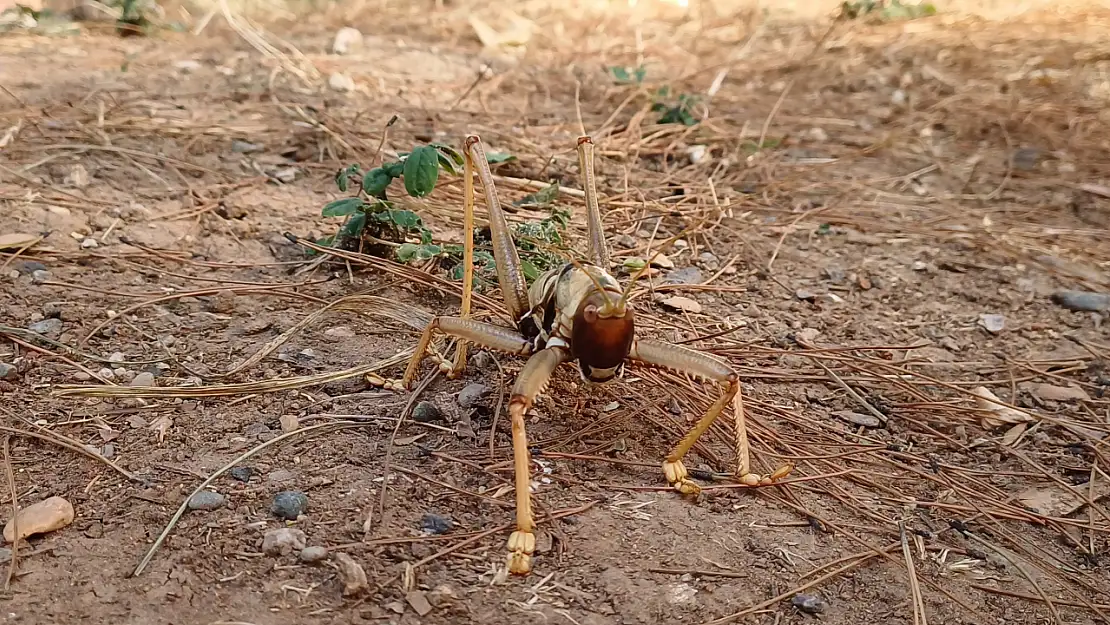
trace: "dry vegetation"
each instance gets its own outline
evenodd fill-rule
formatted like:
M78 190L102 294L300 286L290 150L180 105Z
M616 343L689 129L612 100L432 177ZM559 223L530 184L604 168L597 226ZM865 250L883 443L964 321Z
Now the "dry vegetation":
M13 31L0 36L0 335L0 415L6 476L4 513L56 495L73 502L74 523L20 543L9 559L3 612L19 622L484 623L802 623L819 616L827 623L1110 623L1110 546L1106 307L1093 295L1084 311L1061 290L1109 291L1110 13L1083 5L992 20L949 14L892 22L787 16L702 1L692 12L644 0L634 9L617 2L519 3L521 47L482 48L472 16L501 34L514 28L502 3L426 2L408 8L377 2L248 20L228 7L167 9L155 22L183 21L187 31L120 38L110 22L83 22L79 33ZM339 227L319 209L336 198L335 172L353 162L368 166L433 140L457 147L468 132L517 159L494 166L505 203L560 181L559 205L571 208L570 243L585 233L573 140L584 131L598 144L599 183L616 263L645 256L684 228L683 244L665 251L674 264L638 287L643 333L717 353L741 371L755 469L797 466L787 485L750 490L727 479L734 462L731 422L721 419L689 462L710 485L696 503L668 491L658 466L664 452L712 400L704 387L676 375L638 371L612 388L582 389L573 371L562 370L530 421L542 550L532 577L505 579L503 557L512 515L510 433L500 413L520 360L477 355L460 381L428 374L416 395L369 386L366 374L398 377L427 313L456 312L461 283L436 259L407 264L352 251L307 255L309 245ZM433 194L395 201L422 216L437 243L460 241L462 178L442 173ZM287 525L331 554L318 564L264 552L263 535ZM662 86L672 107L680 94L695 96L689 125L662 122L652 103ZM270 512L276 492L306 492L308 512L286 523ZM366 33L362 46L342 56L328 53L335 31L346 24ZM495 286L486 283L474 302L479 314L504 322ZM224 496L215 510L187 510L189 496L204 488ZM489 395L461 402L459 392L472 383L485 383ZM543 218L546 208L520 208L509 217L518 222ZM662 302L677 294L697 303L678 311ZM329 87L338 71L354 82L351 92Z

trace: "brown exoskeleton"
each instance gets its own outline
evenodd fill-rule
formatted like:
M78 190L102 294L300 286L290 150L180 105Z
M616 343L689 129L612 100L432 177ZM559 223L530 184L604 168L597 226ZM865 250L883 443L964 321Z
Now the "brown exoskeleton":
M605 383L617 378L628 363L669 369L713 381L719 386L719 397L707 412L668 454L662 465L667 482L683 494L697 494L701 488L690 479L681 459L739 392L738 376L725 362L695 350L635 336L635 313L627 298L632 286L624 289L608 271L610 263L595 189L592 140L589 136L578 138L578 154L587 207L589 262L571 262L540 275L528 289L510 230L496 194L491 173L479 137L471 135L465 140L465 199L464 286L461 317L438 316L427 325L400 384L408 390L436 332L457 338L458 346L453 364L440 359L440 366L452 379L464 370L466 343L528 358L513 387L509 403L515 476L516 528L508 540L508 567L512 573L529 574L535 545L534 526L530 497L530 462L524 417L559 365L575 360L581 377L589 383ZM517 325L515 329L469 320L473 265L473 171L476 166L485 193L497 274L506 307ZM789 474L792 467L783 467L767 477L750 473L742 408L736 405L738 464L737 475L745 485L767 485Z

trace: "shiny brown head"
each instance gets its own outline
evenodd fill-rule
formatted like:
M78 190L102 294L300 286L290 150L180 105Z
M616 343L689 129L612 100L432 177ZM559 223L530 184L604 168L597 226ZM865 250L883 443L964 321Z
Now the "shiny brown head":
M633 343L634 335L634 311L622 298L615 302L601 290L593 290L581 302L573 317L571 344L583 378L594 383L608 382L619 375Z

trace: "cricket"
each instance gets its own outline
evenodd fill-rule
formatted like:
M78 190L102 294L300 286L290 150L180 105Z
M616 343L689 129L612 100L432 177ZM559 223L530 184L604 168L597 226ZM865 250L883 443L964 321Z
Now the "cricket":
M645 263L624 288L610 272L610 253L605 239L595 181L593 141L588 135L577 139L578 159L587 212L588 257L585 263L573 259L538 276L529 288L509 226L501 206L480 137L471 134L464 142L464 283L460 316L437 316L427 325L398 386L410 391L423 359L432 357L450 380L464 373L467 344L528 359L513 385L508 403L513 448L516 526L508 541L507 566L512 574L530 574L536 542L530 492L530 457L524 417L560 365L573 364L586 384L606 384L620 377L628 366L664 368L697 377L716 386L717 400L664 458L661 469L669 485L684 495L697 495L702 488L690 478L682 459L731 402L734 408L737 480L748 486L768 486L789 475L793 467L786 464L769 475L752 474L738 374L722 361L698 350L636 336L635 310L628 297L634 284L651 263ZM475 169L482 185L488 210L496 272L504 303L517 327L513 328L480 322L470 318L473 279ZM429 345L437 333L456 339L457 347L453 362L430 352Z

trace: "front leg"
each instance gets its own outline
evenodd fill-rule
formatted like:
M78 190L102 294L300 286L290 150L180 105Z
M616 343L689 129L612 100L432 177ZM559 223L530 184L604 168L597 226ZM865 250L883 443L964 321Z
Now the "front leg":
M435 318L427 325L413 354L400 384L403 389L411 389L413 381L421 363L427 354L434 333L438 332L490 349L514 355L530 355L533 350L532 342L526 339L514 330L501 326L455 317L441 316ZM440 358L439 363L441 370L449 371L453 369L452 363Z
M663 465L663 469L669 483L677 490L685 494L697 494L701 488L690 479L682 460L701 435L708 430L729 402L739 398L740 387L737 374L719 360L701 352L676 345L647 340L637 340L630 352L630 358L635 362L690 374L717 382L720 387L720 395L708 411L668 454ZM745 421L742 406L734 401L737 451L737 477L745 484L753 486L770 484L788 475L793 468L789 466L781 467L768 477L750 473L749 452Z
M535 547L534 520L531 509L530 486L530 462L525 425L525 416L539 393L547 386L554 371L558 366L569 359L569 352L562 347L550 347L535 353L527 362L517 378L512 391L509 406L512 428L512 441L514 461L516 512L516 529L510 536L507 546L509 551L507 563L510 572L516 574L528 574L531 570L531 562Z

